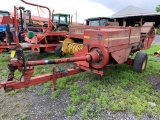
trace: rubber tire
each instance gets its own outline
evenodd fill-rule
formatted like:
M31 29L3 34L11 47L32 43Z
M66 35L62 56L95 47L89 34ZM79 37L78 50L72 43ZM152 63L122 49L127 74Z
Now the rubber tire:
M148 59L148 55L144 52L138 52L135 57L134 59L133 66L133 70L137 72L142 73L146 68L147 63ZM146 60L146 64L145 64L144 68L142 67L145 60Z
M61 57L62 57L62 53L61 48L62 50L62 44L59 44L55 49L55 55Z
M59 26L57 30L58 31L65 31L69 32L69 31L68 27L64 26Z

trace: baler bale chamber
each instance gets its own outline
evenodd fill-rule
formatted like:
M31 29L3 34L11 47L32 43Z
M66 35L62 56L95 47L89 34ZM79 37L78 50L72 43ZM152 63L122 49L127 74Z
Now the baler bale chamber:
M84 45L84 40L86 36L84 35L84 31L88 29L103 29L104 28L104 29L123 29L124 30L124 29L128 29L129 28L123 27L123 26L87 26L87 25L70 25L70 27L69 27L69 34L67 35L67 38L63 41L63 44L58 45L57 48L55 49L55 53L57 56L62 56L66 54L73 54L83 48L83 45ZM155 24L153 22L147 22L140 28L140 27L132 27L132 31L131 32L132 32L132 34L134 34L134 31L133 28L137 29L137 28L139 28L140 30L138 34L140 34L140 38L142 43L144 40L141 39L151 39L151 40L149 40L150 42L152 42L153 39L152 38L154 37L152 35L148 35L153 32L154 29L153 29L153 25ZM132 36L132 39L130 41L132 41L130 43L134 42L133 43L137 41L133 40L133 36ZM150 45L151 43L148 43L148 40L145 40L145 42L147 42L148 45ZM104 36L99 36L99 38ZM96 35L95 37L97 37ZM116 39L115 37L114 39ZM145 45L145 47L147 46ZM135 35L134 35L135 38ZM108 36L111 37L111 36ZM109 42L112 43L112 42ZM124 44L124 43L121 43ZM151 32L149 33L149 32ZM109 47L111 47L109 46ZM101 32L101 31L100 31ZM152 37L151 36L152 36ZM93 37L92 37L93 38ZM94 38L95 39L95 38ZM114 40L115 41L115 40ZM94 41L93 41L94 42ZM143 44L143 43L142 44ZM148 46L149 47L149 46Z
M7 91L17 89L34 85L52 80L53 81L54 89L56 89L56 79L86 71L92 72L100 75L104 74L103 68L108 65L115 64L120 64L124 63L133 66L134 70L138 72L143 72L146 67L148 58L146 53L138 50L140 50L149 48L152 42L154 37L154 33L153 24L151 23L141 28L137 27L117 27L99 28L85 29L83 33L83 47L78 51L74 53L74 57L68 58L64 58L48 60L26 61L24 57L22 49L17 49L17 58L13 58L8 66L10 73L9 71L8 79L4 82L0 84L0 88L4 88ZM53 70L48 74L41 75L36 77L32 77L34 70L34 66L40 65L53 64L68 63L70 62L74 62L74 66L59 71L55 71L55 67L53 65ZM19 81L14 81L14 72L17 70L23 71L23 79ZM129 58L129 56L133 55L136 51L137 53L134 59Z

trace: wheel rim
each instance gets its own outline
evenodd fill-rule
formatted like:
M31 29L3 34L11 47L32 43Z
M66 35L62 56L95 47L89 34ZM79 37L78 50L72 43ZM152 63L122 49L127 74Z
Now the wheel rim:
M145 59L143 62L142 66L142 70L144 70L146 65L147 60Z

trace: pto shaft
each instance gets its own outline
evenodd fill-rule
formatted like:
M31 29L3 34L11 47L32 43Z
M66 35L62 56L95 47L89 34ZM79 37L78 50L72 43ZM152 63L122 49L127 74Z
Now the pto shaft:
M65 63L72 62L83 61L92 62L93 61L94 62L99 60L99 56L98 52L94 51L90 53L89 53L84 56L69 58L56 59L48 60L44 60L32 61L28 61L26 62L26 66L35 66L39 65L54 64Z

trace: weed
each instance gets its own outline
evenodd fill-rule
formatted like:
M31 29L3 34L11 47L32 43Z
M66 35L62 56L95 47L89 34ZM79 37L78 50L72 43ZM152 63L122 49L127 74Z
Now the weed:
M83 101L87 101L85 102L89 101L89 94L82 94L81 96L80 94L80 99Z
M71 115L72 115L77 112L77 110L75 105L70 105L72 106L68 106L66 110L66 114L70 116Z
M7 115L8 114L4 114L0 113L0 118L6 117Z
M85 119L88 117L87 110L85 107L81 112L81 116L84 120Z
M28 89L30 92L34 90L33 89L36 87L34 86L30 86Z
M46 116L50 116L51 115L51 111L47 111L45 114Z
M54 82L50 81L45 83L44 84L44 88L49 88L53 86L52 82L53 83Z
M13 90L7 93L7 94L12 96L21 91L20 90L20 89L16 90Z
M39 95L37 96L41 95L41 92L40 91L36 91L36 95Z
M14 115L15 116L17 117L21 114L19 112L15 112Z
M14 103L14 107L19 107L20 106L20 102L16 101L18 102Z
M73 104L77 105L80 101L80 97L75 95L73 96L72 96L70 100Z
M24 113L28 113L29 111L30 110L25 110Z
M27 115L25 114L23 114L21 118L23 120L27 120Z
M59 88L58 90L54 91L51 96L52 101L53 100L59 96L60 92Z
M0 100L0 104L3 103L3 99L1 97Z
M44 88L43 90L43 94L47 94L48 93L50 89L48 88Z

